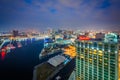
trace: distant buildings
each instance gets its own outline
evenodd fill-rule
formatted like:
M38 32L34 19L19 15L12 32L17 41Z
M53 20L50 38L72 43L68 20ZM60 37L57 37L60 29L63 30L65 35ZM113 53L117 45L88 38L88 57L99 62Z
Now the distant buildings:
M98 39L104 39L105 35L104 33L96 33L95 38Z
M120 55L119 44L113 41L111 44L108 40L108 42L100 41L95 41L83 40L78 40L80 39L76 40L76 47L77 51L76 62L76 80L120 80Z
M17 30L13 30L13 37L15 37L19 36L19 31Z
M0 32L0 37L9 37L13 35L9 32L2 32L1 34Z

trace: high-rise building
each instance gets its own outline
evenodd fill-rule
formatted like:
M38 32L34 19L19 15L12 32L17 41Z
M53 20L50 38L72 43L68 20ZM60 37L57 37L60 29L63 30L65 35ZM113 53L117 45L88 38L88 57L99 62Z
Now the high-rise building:
M77 52L76 61L76 80L120 80L120 74L119 76L120 70L120 59L119 44L117 43L112 42L112 43L100 41L94 41L76 40L76 48Z
M19 34L18 30L13 30L13 35L14 37L19 36Z

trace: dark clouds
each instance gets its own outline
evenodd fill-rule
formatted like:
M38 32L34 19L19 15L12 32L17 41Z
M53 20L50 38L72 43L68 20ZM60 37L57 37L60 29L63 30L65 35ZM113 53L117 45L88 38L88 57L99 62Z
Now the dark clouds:
M13 26L9 28L15 28L14 27L20 26L24 27L29 28L33 26L38 29L43 29L46 27L51 27L55 28L62 27L66 26L72 28L86 28L87 30L88 26L91 28L94 26L95 26L94 28L98 29L102 28L103 29L112 28L111 25L119 26L120 24L120 9L119 11L120 4L120 0L0 0L0 26L5 27L9 27L10 25Z

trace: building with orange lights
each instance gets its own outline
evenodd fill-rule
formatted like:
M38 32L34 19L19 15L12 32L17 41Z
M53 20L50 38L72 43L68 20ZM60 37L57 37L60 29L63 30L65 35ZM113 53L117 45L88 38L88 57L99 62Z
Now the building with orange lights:
M70 45L64 48L64 54L68 55L73 58L76 56L76 50L75 46L72 46Z

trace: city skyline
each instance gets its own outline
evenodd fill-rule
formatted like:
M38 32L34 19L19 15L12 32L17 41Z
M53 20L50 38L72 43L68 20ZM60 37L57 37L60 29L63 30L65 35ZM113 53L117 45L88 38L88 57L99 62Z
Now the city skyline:
M120 24L120 13L119 9L120 5L119 6L120 2L119 0L91 0L93 1L85 0L44 0L14 0L16 1L10 0L0 0L0 29L1 31L6 30L18 29L22 30L31 29L35 29L41 31L46 29L47 28L61 28L80 29L85 29L85 30L89 29L98 30L96 29L105 30L110 30L114 29L115 30L119 30Z

